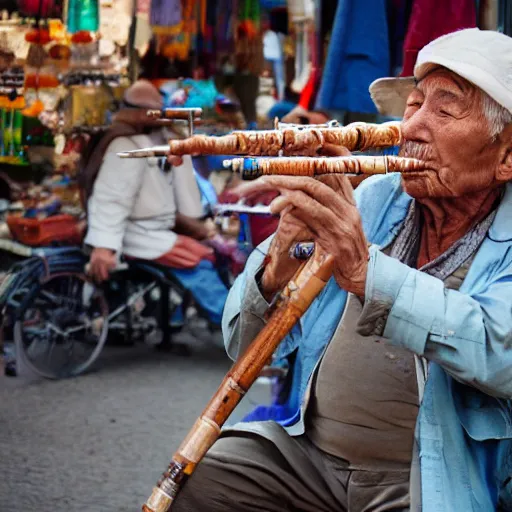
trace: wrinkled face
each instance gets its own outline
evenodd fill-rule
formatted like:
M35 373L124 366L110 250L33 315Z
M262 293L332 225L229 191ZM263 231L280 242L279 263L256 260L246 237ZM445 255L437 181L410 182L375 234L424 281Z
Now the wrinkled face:
M442 197L459 197L477 192L497 185L495 174L500 161L500 142L492 140L488 122L483 113L480 90L456 74L443 68L436 68L420 80L408 99L402 125L402 130L404 141L400 150L400 156L417 158L427 162L428 170L416 173L402 173L402 182L404 190L414 198Z

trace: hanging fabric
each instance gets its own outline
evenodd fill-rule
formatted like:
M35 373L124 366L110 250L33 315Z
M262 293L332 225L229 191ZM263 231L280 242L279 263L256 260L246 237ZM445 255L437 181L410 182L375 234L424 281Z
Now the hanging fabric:
M241 33L242 31L248 39L255 39L259 35L261 14L259 0L243 0L240 19L238 29Z
M62 0L18 0L18 9L22 15L31 17L44 18L54 17L60 16L62 9Z
M498 22L499 0L479 0L477 8L478 12L478 27L483 30L497 30L498 26Z
M436 0L415 0L413 6L404 46L404 63L401 76L412 76L418 52L431 41L441 36L461 29L476 27L476 11L475 0L444 0L440 2Z
M412 8L413 0L388 0L388 22L389 38L391 75L395 76L401 73L403 66L403 56L404 44Z
M215 73L216 53L215 34L216 16L216 2L203 0L201 7L200 32L199 30L197 44L198 50L197 61L197 65L202 73L207 77L211 76Z
M240 72L247 72L255 75L259 75L263 68L263 42L260 25L261 11L260 12L259 0L243 0L239 6L239 18L238 25L235 32L235 52L236 70Z
M287 0L288 12L290 19L292 23L299 21L310 20L314 18L315 4L314 0Z
M284 35L268 29L264 34L263 39L263 52L265 61L266 61L272 64L277 95L277 100L283 100L284 96L286 83L285 82L284 59L282 40L284 39Z
M158 36L159 49L162 54L170 60L179 60L184 61L188 59L191 51L195 48L195 38L197 33L198 27L197 4L195 0L152 0L151 11L151 20L158 19L159 24L152 27L154 32ZM168 25L163 24L162 20L158 18L158 10L162 8L169 8L171 3L175 5L180 4L179 10L175 7L173 20L169 15L165 21ZM159 2L157 7L154 2ZM170 24L177 21L177 24Z
M318 39L315 31L315 27L313 23L309 23L307 29L308 45L311 57L310 62L310 72L308 81L302 91L299 101L299 105L306 110L310 110L313 108L321 78L321 71L319 59Z
M377 112L371 99L368 89L371 82L378 78L390 75L389 45L386 6L384 0L339 0L333 27L326 61L316 104L316 109L340 110L372 114Z
M234 55L234 34L237 21L238 5L238 0L217 0L216 4L215 27L214 31L215 35L215 44L217 53Z
M150 9L150 23L155 33L169 35L179 34L183 28L182 23L183 17L182 0L151 0Z
M80 31L95 32L99 29L99 11L98 0L69 0L67 14L67 29L69 33L73 34Z

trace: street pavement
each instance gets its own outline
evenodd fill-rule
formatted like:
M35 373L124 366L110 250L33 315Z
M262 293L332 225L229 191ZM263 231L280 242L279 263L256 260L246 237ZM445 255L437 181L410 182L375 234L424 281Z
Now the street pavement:
M213 341L207 331L193 337L188 333L181 333L177 336L191 347L192 353L189 357L161 353L146 345L131 347L106 347L94 371L76 378L58 381L38 380L22 368L22 375L16 378L0 377L0 512L137 512L167 465L172 455L218 386L231 365L219 340ZM257 404L268 401L268 386L260 382L254 386L235 411L230 422L234 423Z

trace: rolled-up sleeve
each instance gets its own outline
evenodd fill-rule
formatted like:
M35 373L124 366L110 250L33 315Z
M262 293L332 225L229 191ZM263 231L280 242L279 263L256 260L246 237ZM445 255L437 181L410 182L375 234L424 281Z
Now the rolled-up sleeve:
M269 305L260 292L256 277L262 266L265 255L270 243L270 238L264 242L252 253L247 262L244 271L240 274L231 288L224 309L222 324L223 334L227 353L233 359L238 358L266 324L265 316Z
M145 163L143 159L120 159L115 153L137 149L137 147L129 138L119 137L110 144L95 182L93 192L88 204L88 228L85 243L91 246L111 249L117 252L121 250L127 222L131 212L142 182Z
M512 284L509 274L497 279L482 292L473 296L445 288L443 281L406 265L380 252L377 247L372 247L367 275L365 303L357 330L364 335L376 334L388 343L406 348L439 364L456 379L480 389L489 395L512 398L512 351L508 346L512 324L511 308Z

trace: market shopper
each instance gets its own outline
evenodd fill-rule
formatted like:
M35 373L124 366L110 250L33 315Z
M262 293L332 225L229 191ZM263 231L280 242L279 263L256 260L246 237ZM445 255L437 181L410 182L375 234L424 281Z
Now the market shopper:
M120 255L152 261L175 269L189 272L177 276L186 278L186 284L214 323L219 323L228 291L213 266L214 258L213 250L203 243L217 233L213 222L202 220L203 210L200 193L190 156L170 161L156 158L144 159L119 159L117 153L150 146L166 144L169 139L178 137L173 130L159 126L147 119L144 109L160 109L163 105L161 94L148 80L138 80L124 94L125 108L118 113L112 127L95 146L84 165L82 185L89 197L87 201L88 225L85 243L93 248L90 258L90 273L98 281L104 281L117 265Z
M312 239L335 258L334 277L278 349L282 355L294 353L299 402L295 415L281 425L272 421L239 425L224 432L177 496L172 511L326 511L374 512L407 510L433 512L512 510L512 184L512 83L510 79L512 39L502 34L472 28L438 38L420 51L414 71L415 81L388 82L388 101L408 97L402 125L401 155L426 161L427 171L369 178L353 193L345 177L333 179L332 188L311 178L265 177L247 185L246 194L277 188L281 193L272 208L282 214L278 231L255 252L230 292L223 319L226 348L233 358L240 356L265 323L265 314L273 297L292 276L298 265L288 257L290 245L299 240Z

